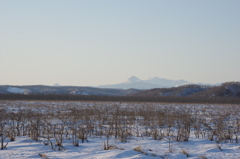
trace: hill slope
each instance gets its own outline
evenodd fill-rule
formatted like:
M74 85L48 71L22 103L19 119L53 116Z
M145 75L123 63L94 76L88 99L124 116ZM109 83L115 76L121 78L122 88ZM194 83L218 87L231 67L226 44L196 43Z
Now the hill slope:
M210 97L240 97L240 82L226 82L219 86L212 87L211 89L202 91L203 92L198 92L194 94L190 95L193 96Z
M137 92L140 90L133 89L129 89L125 90L121 89L110 89L87 87L67 86L44 86L40 85L26 86L17 86L3 85L5 86L0 86L0 94L61 94L80 95L92 95L111 96L121 96Z
M194 85L186 85L177 87L167 88L162 88L147 90L137 92L132 94L127 94L130 96L163 96L182 97L188 97L186 96L193 97L236 97L240 97L240 82L226 82L219 86L214 86Z

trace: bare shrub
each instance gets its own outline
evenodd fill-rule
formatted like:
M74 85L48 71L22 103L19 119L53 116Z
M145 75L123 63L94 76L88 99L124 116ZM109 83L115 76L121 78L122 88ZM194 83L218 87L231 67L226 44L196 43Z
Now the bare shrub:
M28 136L34 140L38 141L43 138L47 141L41 141L54 150L63 150L63 145L66 140L71 140L73 146L79 146L80 141L83 144L91 138L106 138L104 145L104 150L119 149L115 146L108 143L110 139L115 138L115 141L128 142L135 137L140 137L144 139L151 136L153 139L158 140L166 139L168 143L168 153L173 152L173 141L183 142L187 142L193 129L196 138L209 138L209 140L216 141L218 149L222 151L220 143L227 142L233 143L234 142L238 143L240 131L240 121L238 113L240 109L238 106L231 109L227 106L221 107L209 106L193 107L189 106L177 107L170 105L160 107L154 104L148 103L127 103L128 106L124 106L120 103L103 103L91 102L94 104L85 104L65 103L56 107L49 107L44 104L35 106L31 105L24 107L24 110L12 112L8 109L0 109L0 148L3 149L7 146L5 138L8 138L13 141L16 136ZM151 150L144 152L141 146L135 150L143 154L151 155ZM182 153L187 155L188 151Z
M216 144L216 146L221 152L222 150L221 145L220 144Z
M56 141L55 147L58 147L58 151L64 150L64 149L61 142Z
M75 143L74 146L75 147L79 147L79 143Z
M13 130L15 129L9 129L7 133L7 135L10 140L11 141L15 141L16 135L15 131Z

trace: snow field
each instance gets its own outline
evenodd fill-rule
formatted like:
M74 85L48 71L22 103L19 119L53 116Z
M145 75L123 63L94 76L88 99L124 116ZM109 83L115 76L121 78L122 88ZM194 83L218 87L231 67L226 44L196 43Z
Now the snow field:
M40 123L43 124L49 120L51 125L57 125L57 128L50 127L58 132L55 138L51 132L50 140L53 144L54 150L52 148L44 132L45 126L39 126L40 130L36 137L32 134L36 132L29 127L34 126L35 122L30 121L26 123L26 133L21 130L19 136L16 136L15 141L10 141L7 134L3 144L8 143L7 148L0 151L0 158L41 158L41 157L57 159L64 158L109 159L122 158L130 159L133 158L155 158L176 159L189 158L240 159L240 145L235 138L240 136L239 131L234 135L238 122L240 106L236 105L215 105L193 104L173 104L151 103L127 103L105 102L59 102L53 101L49 102L43 101L0 101L0 106L1 110L6 110L9 114L14 113L16 117L18 113L30 112L33 121L37 121L37 115L42 114ZM58 146L55 146L56 142L60 140L61 136L60 129L64 122L62 147L58 152ZM194 120L190 128L189 134L185 132L184 126L186 119ZM12 124L13 119L9 119L8 124L4 125L8 133L12 127L16 131L16 126ZM87 141L81 142L81 138L72 135L74 129L78 131L75 135L87 135ZM104 144L107 140L114 149L104 150ZM75 126L73 123L73 115L81 114L76 119ZM89 122L96 126L93 130L89 128ZM75 139L79 146L75 147L72 140ZM175 125L168 129L169 123L165 122L170 122ZM62 117L71 115L68 121ZM52 113L57 116L52 117L47 113ZM225 128L221 133L218 132L220 128ZM125 115L120 115L115 112L121 112ZM109 120L103 121L106 116ZM200 138L195 138L197 133ZM212 141L208 138L212 135ZM114 135L118 129L117 136ZM169 147L169 138L171 138L170 143ZM169 117L175 115L172 119ZM117 115L117 119L113 118ZM79 133L84 130L84 133ZM129 130L132 133L128 134ZM179 141L176 140L179 136ZM48 145L43 144L48 142ZM163 113L169 113L168 115Z
M113 159L117 158L128 159L134 158L153 159L162 158L181 159L192 158L197 159L203 156L214 159L240 159L240 151L239 144L223 143L221 146L223 150L222 151L218 149L214 141L210 141L206 139L197 139L193 136L189 142L180 143L172 141L172 147L173 151L171 154L168 150L168 141L159 141L148 138L140 139L142 138L136 138L126 143L122 143L113 139L110 140L110 143L124 150L115 149L111 150L103 150L103 142L107 139L103 138L90 138L88 142L79 145L79 147L75 147L68 141L64 141L63 145L64 149L63 151L57 151L51 150L50 145L46 146L41 142L37 142L26 137L17 137L16 141L8 143L7 149L0 151L0 158L4 159L25 158L40 158L39 154L45 154L48 158L57 159L61 159L72 158L79 159L83 158L90 159ZM132 150L137 147L140 146L148 155L143 154L139 152ZM189 154L189 157L182 153L182 150L186 150Z

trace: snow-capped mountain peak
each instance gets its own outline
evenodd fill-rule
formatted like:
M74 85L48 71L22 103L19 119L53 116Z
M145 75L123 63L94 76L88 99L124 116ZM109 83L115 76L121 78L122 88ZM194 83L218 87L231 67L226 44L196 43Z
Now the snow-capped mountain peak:
M129 78L126 83L129 83L141 81L140 79L135 76L133 76Z
M62 86L57 83L52 86L56 87L60 87Z

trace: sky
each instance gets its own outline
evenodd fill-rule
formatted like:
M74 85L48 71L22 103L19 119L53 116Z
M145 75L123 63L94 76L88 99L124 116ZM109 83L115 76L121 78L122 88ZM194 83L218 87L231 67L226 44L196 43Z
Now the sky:
M136 76L141 79L146 79L150 77L157 77L175 80L183 79L194 83L216 83L232 81L240 81L240 0L227 1L223 0L203 0L199 1L187 0L109 0L73 0L69 1L63 0L0 0L0 85L33 85L37 84L50 85L57 83L61 85L92 86L121 83L125 81L132 76Z

